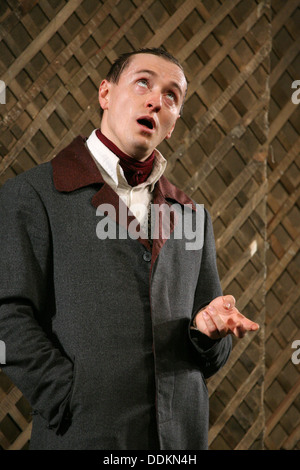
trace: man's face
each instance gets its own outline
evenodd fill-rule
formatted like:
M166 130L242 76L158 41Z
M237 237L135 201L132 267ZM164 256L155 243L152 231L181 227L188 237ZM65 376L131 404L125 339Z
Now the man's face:
M161 57L150 54L138 54L131 57L130 62L120 75L119 82L115 84L103 79L99 91L99 102L104 111L101 124L101 132L125 153L139 160L145 160L160 143L166 138L170 138L176 122L180 114L180 109L184 99L187 84L184 74L177 65Z

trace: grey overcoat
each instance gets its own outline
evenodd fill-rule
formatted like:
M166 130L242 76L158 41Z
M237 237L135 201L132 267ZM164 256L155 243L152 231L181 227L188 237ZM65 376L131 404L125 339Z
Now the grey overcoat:
M2 368L30 402L33 410L31 449L136 449L194 450L207 448L208 428L208 395L205 379L218 371L227 360L231 347L230 336L216 342L190 328L192 317L221 292L217 270L212 224L208 213L203 210L202 225L196 229L203 234L203 246L193 249L186 249L187 238L175 236L175 226L182 220L185 207L189 207L192 223L196 227L198 206L164 177L156 183L153 202L161 207L168 203L176 208L169 224L171 233L154 239L152 249L146 237L132 238L128 235L130 222L135 220L129 213L126 222L119 222L120 200L116 193L106 184L85 146L84 138L78 137L53 159L6 182L0 192L0 339L6 343L6 363ZM96 227L108 214L97 212L97 207L106 202L116 207L116 225L119 229L117 238L99 238Z

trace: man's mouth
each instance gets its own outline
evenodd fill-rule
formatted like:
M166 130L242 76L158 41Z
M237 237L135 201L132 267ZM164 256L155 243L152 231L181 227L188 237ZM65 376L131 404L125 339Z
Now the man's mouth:
M149 129L149 130L153 130L155 127L155 123L153 119L151 118L144 117L142 118L137 119L137 122L141 125Z

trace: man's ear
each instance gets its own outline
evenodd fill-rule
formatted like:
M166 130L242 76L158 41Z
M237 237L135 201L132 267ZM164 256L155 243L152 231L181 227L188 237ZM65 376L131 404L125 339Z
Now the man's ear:
M102 109L103 110L108 109L109 93L111 85L111 84L108 80L104 79L101 83L99 89L98 99L99 97L99 103Z

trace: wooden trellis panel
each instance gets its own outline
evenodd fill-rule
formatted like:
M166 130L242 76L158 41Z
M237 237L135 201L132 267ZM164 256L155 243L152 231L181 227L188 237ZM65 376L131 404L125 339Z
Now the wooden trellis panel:
M269 248L267 257L266 306L266 339L265 412L266 421L265 444L266 449L300 449L300 365L292 363L292 342L300 339L300 215L299 211L300 179L300 107L292 102L292 82L300 79L300 1L280 1L273 2L271 73L270 78L271 97L269 117L270 123L270 131L269 135L270 151L268 162L268 197L267 228Z
M264 321L265 237L265 216L267 137L268 131L267 114L269 95L268 85L269 55L271 47L269 9L269 2L236 2L219 3L213 2L202 3L198 10L204 22L203 30L198 34L202 41L188 57L183 57L190 83L186 116L177 132L179 148L170 156L168 170L174 181L199 202L204 202L210 210L213 219L218 253L218 263L224 292L232 293L236 297L240 310L263 325ZM211 406L210 449L261 449L263 445L263 361L264 335L263 327L257 335L249 336L242 341L234 341L234 349L227 366L208 382Z
M0 371L0 445L2 449L19 450L24 450L28 449L30 438L32 423L30 406L18 388L6 377L4 373Z
M279 37L275 52L279 66L273 67L270 86L271 20L271 0L33 0L7 0L0 3L0 78L7 84L7 105L0 105L0 183L44 161L49 160L78 134L87 135L100 124L97 90L111 63L120 53L141 47L162 46L178 57L185 67L189 85L183 117L179 120L172 139L161 144L160 149L168 160L167 176L197 201L206 205L213 218L218 254L218 264L224 291L235 295L240 309L262 326L259 332L234 342L234 348L228 364L208 382L211 405L209 443L211 449L260 449L264 447L265 411L266 404L266 446L272 448L284 444L274 437L287 408L296 407L297 378L290 382L286 378L291 366L288 356L291 338L284 336L279 327L288 312L290 322L297 323L295 308L299 302L297 286L296 249L299 245L294 220L297 216L296 168L297 142L289 137L298 133L295 106L283 101L280 78L287 73L292 76L297 56L295 11L299 1L272 1L274 38L281 30L288 31L290 41L287 49ZM30 409L23 396L2 372L0 376L0 446L4 449L27 448L31 429ZM289 417L285 419L285 446L291 448L296 445L296 427L300 421L294 422L291 409ZM266 224L268 220L268 237L273 255L268 262L270 269L267 279L268 303L272 312L267 314L268 324L264 331L266 279ZM281 277L287 272L291 294L278 295L282 292ZM268 217L266 212L268 154L271 185ZM267 371L268 387L264 404L265 350L265 333L267 340ZM282 400L274 402L273 389L275 385L282 388ZM270 134L268 120L271 85L273 107ZM292 245L282 242L280 229L288 232ZM280 200L277 187L283 177L284 199ZM273 148L274 162L268 151L270 142ZM271 353L275 340L277 344L276 356ZM286 361L281 360L280 347L284 350ZM277 377L278 363L281 376ZM293 437L289 434L290 421Z

